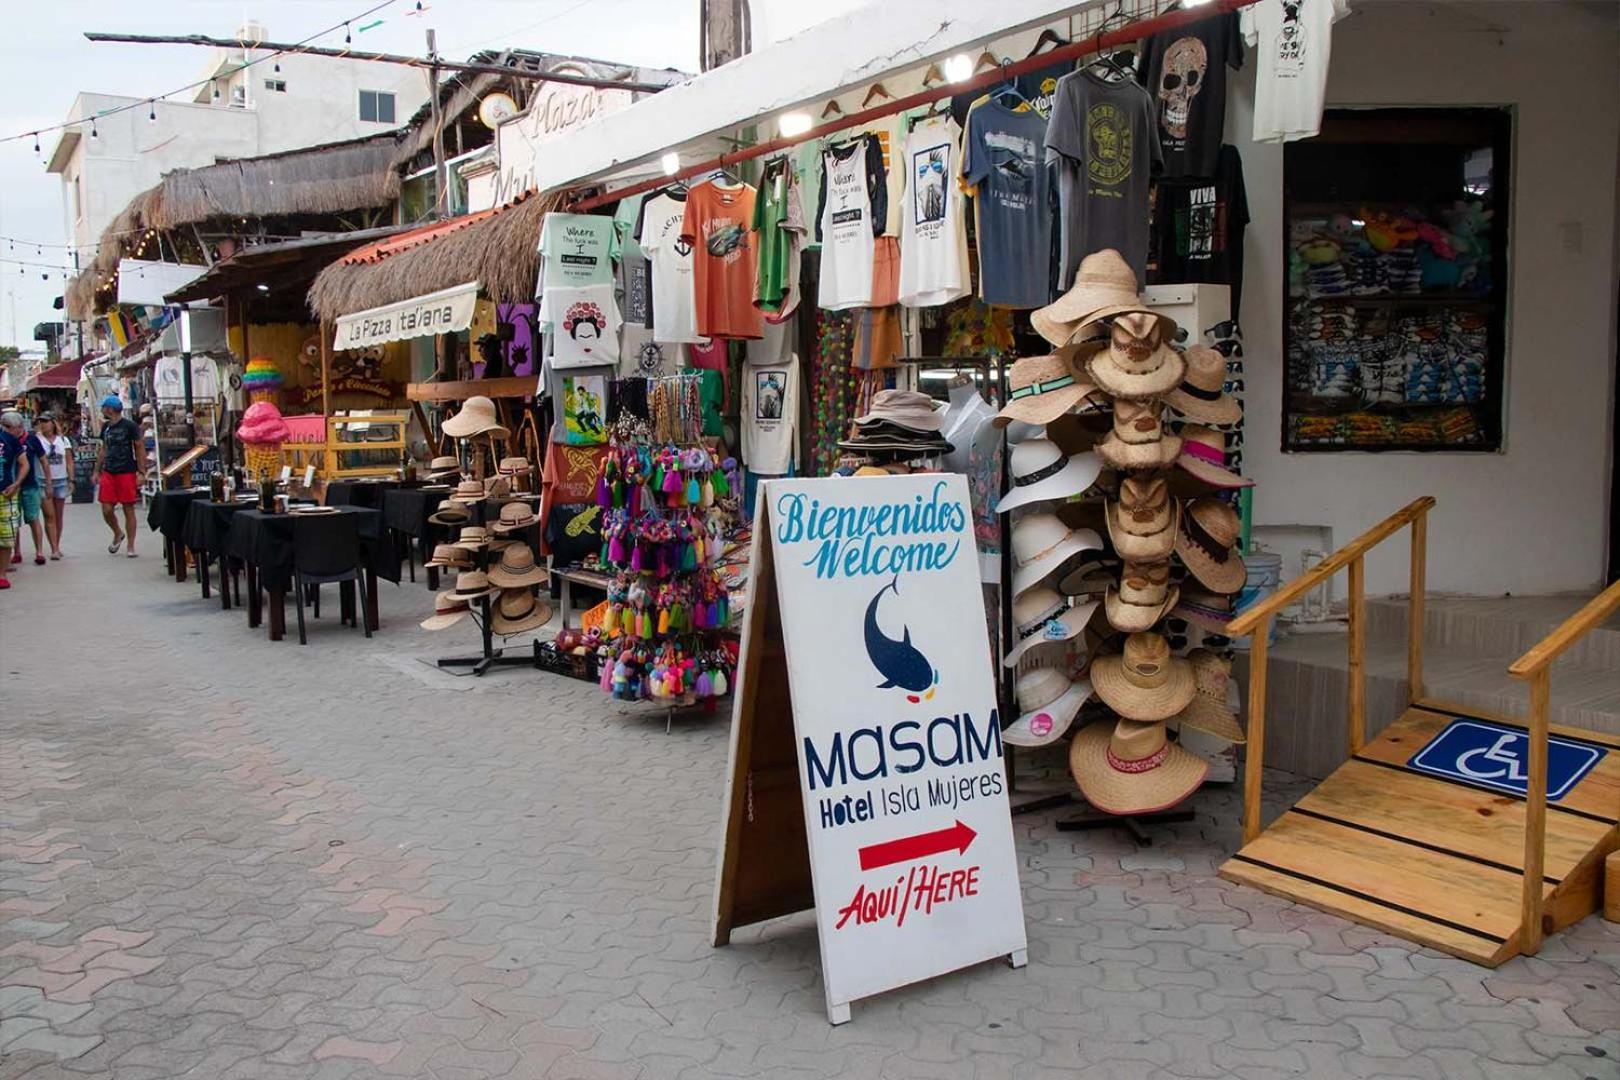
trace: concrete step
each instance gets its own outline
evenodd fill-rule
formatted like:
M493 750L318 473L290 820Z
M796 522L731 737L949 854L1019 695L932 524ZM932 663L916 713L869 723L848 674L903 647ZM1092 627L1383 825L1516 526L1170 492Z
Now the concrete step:
M1345 761L1348 699L1348 635L1344 631L1288 635L1271 649L1267 685L1266 764L1320 779ZM1487 655L1470 647L1440 646L1430 641L1425 648L1426 697L1519 718L1528 713L1528 685L1506 674L1506 665L1522 651L1512 647L1502 655ZM1559 664L1552 679L1550 722L1610 734L1620 734L1620 680L1615 670ZM1366 663L1367 734L1370 738L1402 714L1406 706L1406 655L1404 633L1368 635ZM1247 656L1240 654L1234 672L1246 692Z
M1428 596L1425 608L1425 647L1501 659L1504 667L1527 651L1591 599L1592 593L1517 597L1470 597ZM1571 669L1603 671L1620 677L1620 613L1586 634L1560 660L1555 672ZM1368 601L1368 640L1405 640L1409 608L1406 597L1375 598Z

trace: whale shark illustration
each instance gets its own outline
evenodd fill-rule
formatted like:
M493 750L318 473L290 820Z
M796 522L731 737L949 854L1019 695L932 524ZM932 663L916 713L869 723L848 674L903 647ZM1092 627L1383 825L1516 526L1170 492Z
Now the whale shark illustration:
M900 688L907 691L906 698L913 703L933 698L938 682L938 673L926 656L912 644L908 626L903 626L902 639L897 641L886 636L878 624L877 615L880 602L886 592L893 591L898 597L898 574L894 579L875 594L866 610L864 624L864 644L870 660L885 681L878 685L879 689Z

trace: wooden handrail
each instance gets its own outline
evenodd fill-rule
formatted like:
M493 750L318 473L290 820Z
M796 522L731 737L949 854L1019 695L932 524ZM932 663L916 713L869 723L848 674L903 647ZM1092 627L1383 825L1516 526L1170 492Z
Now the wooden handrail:
M1228 636L1236 637L1252 632L1263 620L1267 620L1300 596L1310 591L1392 534L1424 514L1436 504L1433 496L1424 496L1409 504L1329 556L1312 569L1289 582L1269 597L1249 608L1230 622L1226 631Z
M1620 581L1616 581L1581 608L1511 665L1508 669L1509 674L1519 679L1528 679L1553 662L1578 640L1611 614L1620 609Z

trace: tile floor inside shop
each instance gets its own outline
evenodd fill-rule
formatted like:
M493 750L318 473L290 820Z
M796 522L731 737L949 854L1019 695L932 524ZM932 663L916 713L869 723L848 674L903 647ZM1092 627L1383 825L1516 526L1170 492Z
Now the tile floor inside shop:
M739 931L728 949L708 945L727 718L679 719L667 735L662 712L613 703L592 686L525 669L456 679L423 662L473 646L472 626L432 636L415 625L432 607L424 585L382 586L380 636L336 625L334 602L306 647L270 641L187 585L164 578L157 538L143 530L140 560L111 557L94 507L71 507L64 562L17 568L0 600L0 1078L430 1077L1271 1077L1600 1078L1620 1077L1620 928L1595 917L1548 941L1540 956L1487 970L1218 879L1214 870L1238 843L1238 791L1210 788L1192 800L1199 816L1139 850L1118 832L1058 833L1059 811L1016 818L1030 946L1026 970L990 963L856 1004L851 1024L827 1025L810 915ZM1274 812L1309 786L1280 773L1267 781Z

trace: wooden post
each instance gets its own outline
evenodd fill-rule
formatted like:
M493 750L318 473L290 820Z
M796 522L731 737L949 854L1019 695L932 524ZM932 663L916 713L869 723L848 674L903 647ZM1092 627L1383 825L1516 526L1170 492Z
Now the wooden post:
M1263 779L1265 732L1265 708L1268 649L1271 620L1269 615L1255 627L1251 635L1249 657L1250 666L1246 724L1244 801L1243 820L1243 842L1247 844L1257 838L1261 829L1261 795Z
M332 346L334 342L335 328L332 323L324 321L320 325L319 336L321 355L321 390L323 426L320 474L327 475L335 459L331 452L330 420L332 413L330 397L330 375Z
M1426 510L1417 514L1411 525L1410 592L1409 599L1407 656L1408 666L1408 705L1422 699L1426 693L1423 675L1423 654L1425 619L1426 569Z
M445 169L443 126L439 97L439 69L435 30L429 29L425 32L429 63L426 73L429 86L430 112L433 128L432 148L434 161L434 194L433 217L437 219L447 215L447 180Z
M1543 937L1542 915L1545 826L1548 764L1548 717L1550 694L1550 667L1541 667L1531 678L1528 737L1529 743L1529 762L1525 812L1524 868L1521 910L1521 954L1534 956L1539 950Z
M1348 741L1349 755L1354 756L1362 747L1365 741L1365 592L1364 556L1357 556L1349 565L1349 595L1348 606L1349 628L1348 705Z

